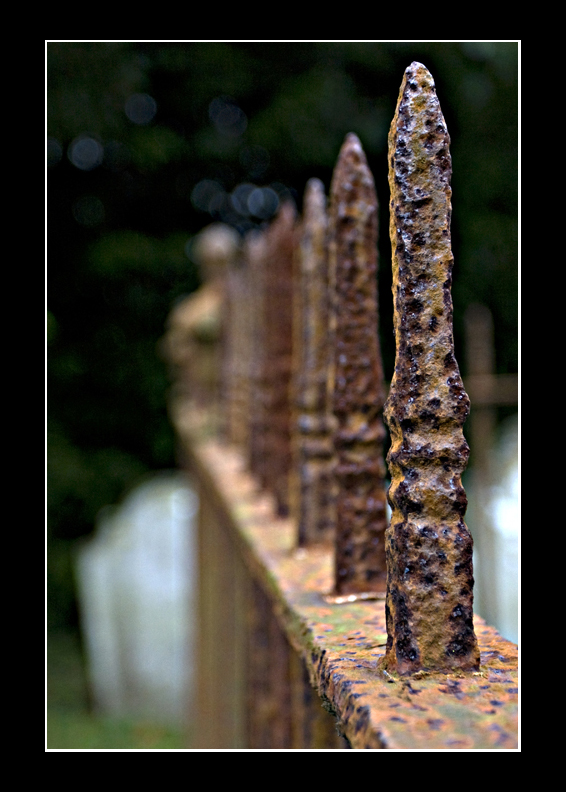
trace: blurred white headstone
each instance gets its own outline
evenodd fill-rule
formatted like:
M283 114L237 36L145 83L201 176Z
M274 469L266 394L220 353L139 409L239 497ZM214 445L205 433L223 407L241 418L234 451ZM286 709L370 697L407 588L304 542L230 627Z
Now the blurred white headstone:
M518 420L512 419L505 427L495 452L496 475L490 495L495 541L495 555L497 567L498 628L503 635L514 642L518 642L518 551L520 518L519 503L518 438Z
M486 604L487 612L481 614L508 640L518 643L518 598L519 576L518 553L520 520L519 497L518 444L518 415L505 421L490 455L489 487L480 487L474 483L468 488L469 506L466 522L474 531L474 522L482 520L483 530L489 533L488 541L483 543L490 553L490 558L484 561L489 565L490 575L478 574L476 580L476 592ZM479 570L484 560L481 553L474 552L474 569Z
M99 711L118 716L133 716L180 726L187 722L192 691L193 673L192 647L194 634L195 522L197 503L196 495L179 472L156 475L132 490L120 506L106 508L100 513L94 536L82 546L77 555L77 575L83 632L87 654L89 675L94 702Z

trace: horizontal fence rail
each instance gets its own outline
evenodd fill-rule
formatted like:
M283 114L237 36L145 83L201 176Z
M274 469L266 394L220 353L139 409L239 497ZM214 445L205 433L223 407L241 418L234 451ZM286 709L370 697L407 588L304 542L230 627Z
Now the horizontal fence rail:
M451 199L449 138L430 72L416 61L405 72L389 138L390 204L396 358L394 375L387 394L378 343L377 248L377 202L373 179L358 137L348 134L338 156L327 204L323 186L316 178L307 183L302 217L287 203L264 231L251 233L241 244L220 227L210 227L202 236L202 257L216 264L207 283L172 314L164 348L176 376L169 405L183 464L199 491L199 673L196 729L200 748L340 748L517 749L517 648L473 612L472 538L464 521L467 499L461 480L470 453L461 430L471 405L454 355L451 288L453 261L450 238ZM484 407L494 404L494 367L476 349L470 390ZM212 314L222 318L221 344L203 331ZM387 460L392 482L387 496L384 454L385 420L392 436ZM486 320L479 309L466 316L469 328ZM506 399L513 400L513 382L506 384Z

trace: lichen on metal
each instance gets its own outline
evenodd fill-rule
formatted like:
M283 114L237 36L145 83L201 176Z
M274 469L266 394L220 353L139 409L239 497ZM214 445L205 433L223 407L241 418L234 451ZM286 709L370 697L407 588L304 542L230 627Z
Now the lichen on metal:
M328 252L326 198L322 181L313 178L307 183L304 199L303 220L297 247L296 310L296 345L295 410L294 434L296 469L296 517L298 525L298 543L301 547L332 540L334 533L334 512L335 500L333 470L332 416L329 407L327 375L330 350L328 340Z
M329 380L332 407L337 423L334 438L337 461L335 472L338 488L336 511L336 594L385 593L386 579L384 539L386 523L385 467L383 449L385 433L381 415L384 401L384 386L378 334L377 281L377 201L374 182L358 137L350 132L343 143L332 178L330 202L330 266L331 342L333 349Z
M396 344L395 369L384 414L391 433L391 446L387 459L392 480L388 496L393 515L386 535L388 574L386 609L388 640L383 668L407 675L422 670L446 673L454 670L477 671L480 659L473 623L472 538L463 520L468 501L460 480L470 452L462 431L470 407L454 354L451 287L453 262L450 232L451 202L451 173L450 140L431 74L422 64L414 62L406 69L389 135L390 230L393 264L394 328Z

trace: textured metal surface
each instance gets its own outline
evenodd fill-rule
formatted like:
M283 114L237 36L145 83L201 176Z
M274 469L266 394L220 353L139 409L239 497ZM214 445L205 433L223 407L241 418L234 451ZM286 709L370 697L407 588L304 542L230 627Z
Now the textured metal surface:
M386 524L385 468L383 446L385 431L381 416L384 399L383 375L378 338L377 285L377 201L373 179L358 137L350 132L342 146L332 179L330 202L330 243L331 341L333 352L329 387L337 426L334 437L337 462L335 470L338 487L336 514L336 594L355 594L367 592L385 593L386 575L384 540Z
M296 526L291 519L276 518L270 496L257 494L253 478L244 469L243 458L233 449L213 441L194 443L194 435L182 431L183 446L191 456L191 470L201 483L203 499L215 503L226 529L233 534L233 554L270 599L272 609L293 651L305 663L312 687L326 710L334 715L336 727L354 749L493 750L518 750L518 669L516 645L504 639L480 618L474 615L480 653L480 665L476 672L453 671L445 674L418 673L410 677L380 670L387 639L384 601L358 601L342 605L329 605L321 594L333 583L333 551L320 546L296 550ZM222 668L226 657L219 657L215 667L221 685L231 667ZM266 675L270 660L268 654L260 662ZM325 747L340 747L328 740Z
M250 469L259 480L261 485L265 485L265 451L267 418L265 409L267 382L267 372L264 364L265 350L264 346L265 324L265 278L266 268L265 261L266 249L265 234L253 231L247 235L244 244L244 257L248 274L248 287L250 298L250 305L254 309L250 311L249 372L250 383L249 406L249 445L247 450Z
M298 494L296 512L298 527L298 542L300 546L331 541L334 535L334 522L335 500L333 470L334 450L332 434L333 418L330 412L328 393L329 338L328 333L328 260L326 198L323 185L318 179L311 179L307 184L304 199L303 219L297 251L298 270L296 300L296 363L295 400L296 416L294 431L297 485Z
M249 302L247 270L241 257L237 257L226 273L222 344L223 348L222 371L222 431L229 441L245 447L248 443L249 423L247 417L247 404L249 397L249 349L250 345L248 312L245 307Z
M278 214L266 232L264 313L264 352L265 412L267 416L265 426L266 439L265 446L265 484L275 495L278 514L285 515L289 513L289 476L291 465L291 398L290 389L292 365L293 313L293 264L295 240L295 208L290 202L282 205Z
M406 675L424 669L444 673L455 669L478 671L480 655L473 624L472 538L463 520L468 502L460 480L470 453L461 430L470 408L454 354L451 287L453 262L450 233L451 202L449 137L431 74L422 64L414 62L406 69L389 135L390 232L393 255L393 286L396 365L384 413L393 439L388 459L392 482L388 495L393 514L387 533L388 586L386 603L388 642L384 667Z
M274 615L271 604L262 588L252 581L249 600L247 604L248 634L247 703L246 701L248 747L281 749L287 747L291 741L292 727L291 696L292 692L289 665L289 654L285 637Z

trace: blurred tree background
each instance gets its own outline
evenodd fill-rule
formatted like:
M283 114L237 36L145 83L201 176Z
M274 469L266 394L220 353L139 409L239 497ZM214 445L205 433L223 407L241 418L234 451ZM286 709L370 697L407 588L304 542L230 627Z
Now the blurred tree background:
M144 472L175 467L174 438L165 413L166 370L155 349L172 303L199 287L199 274L191 256L191 238L207 224L218 219L244 232L269 220L282 197L292 195L300 211L306 181L315 175L329 188L332 171L346 132L359 135L375 178L380 207L380 330L386 377L391 378L394 360L388 215L387 135L405 68L414 60L422 61L432 73L452 141L455 338L458 358L464 375L463 311L472 301L486 304L494 315L497 373L515 373L518 365L517 266L518 44L513 42L299 43L51 42L47 44L48 398L48 626L69 629L77 626L70 560L71 543L92 531L98 509L117 500Z

